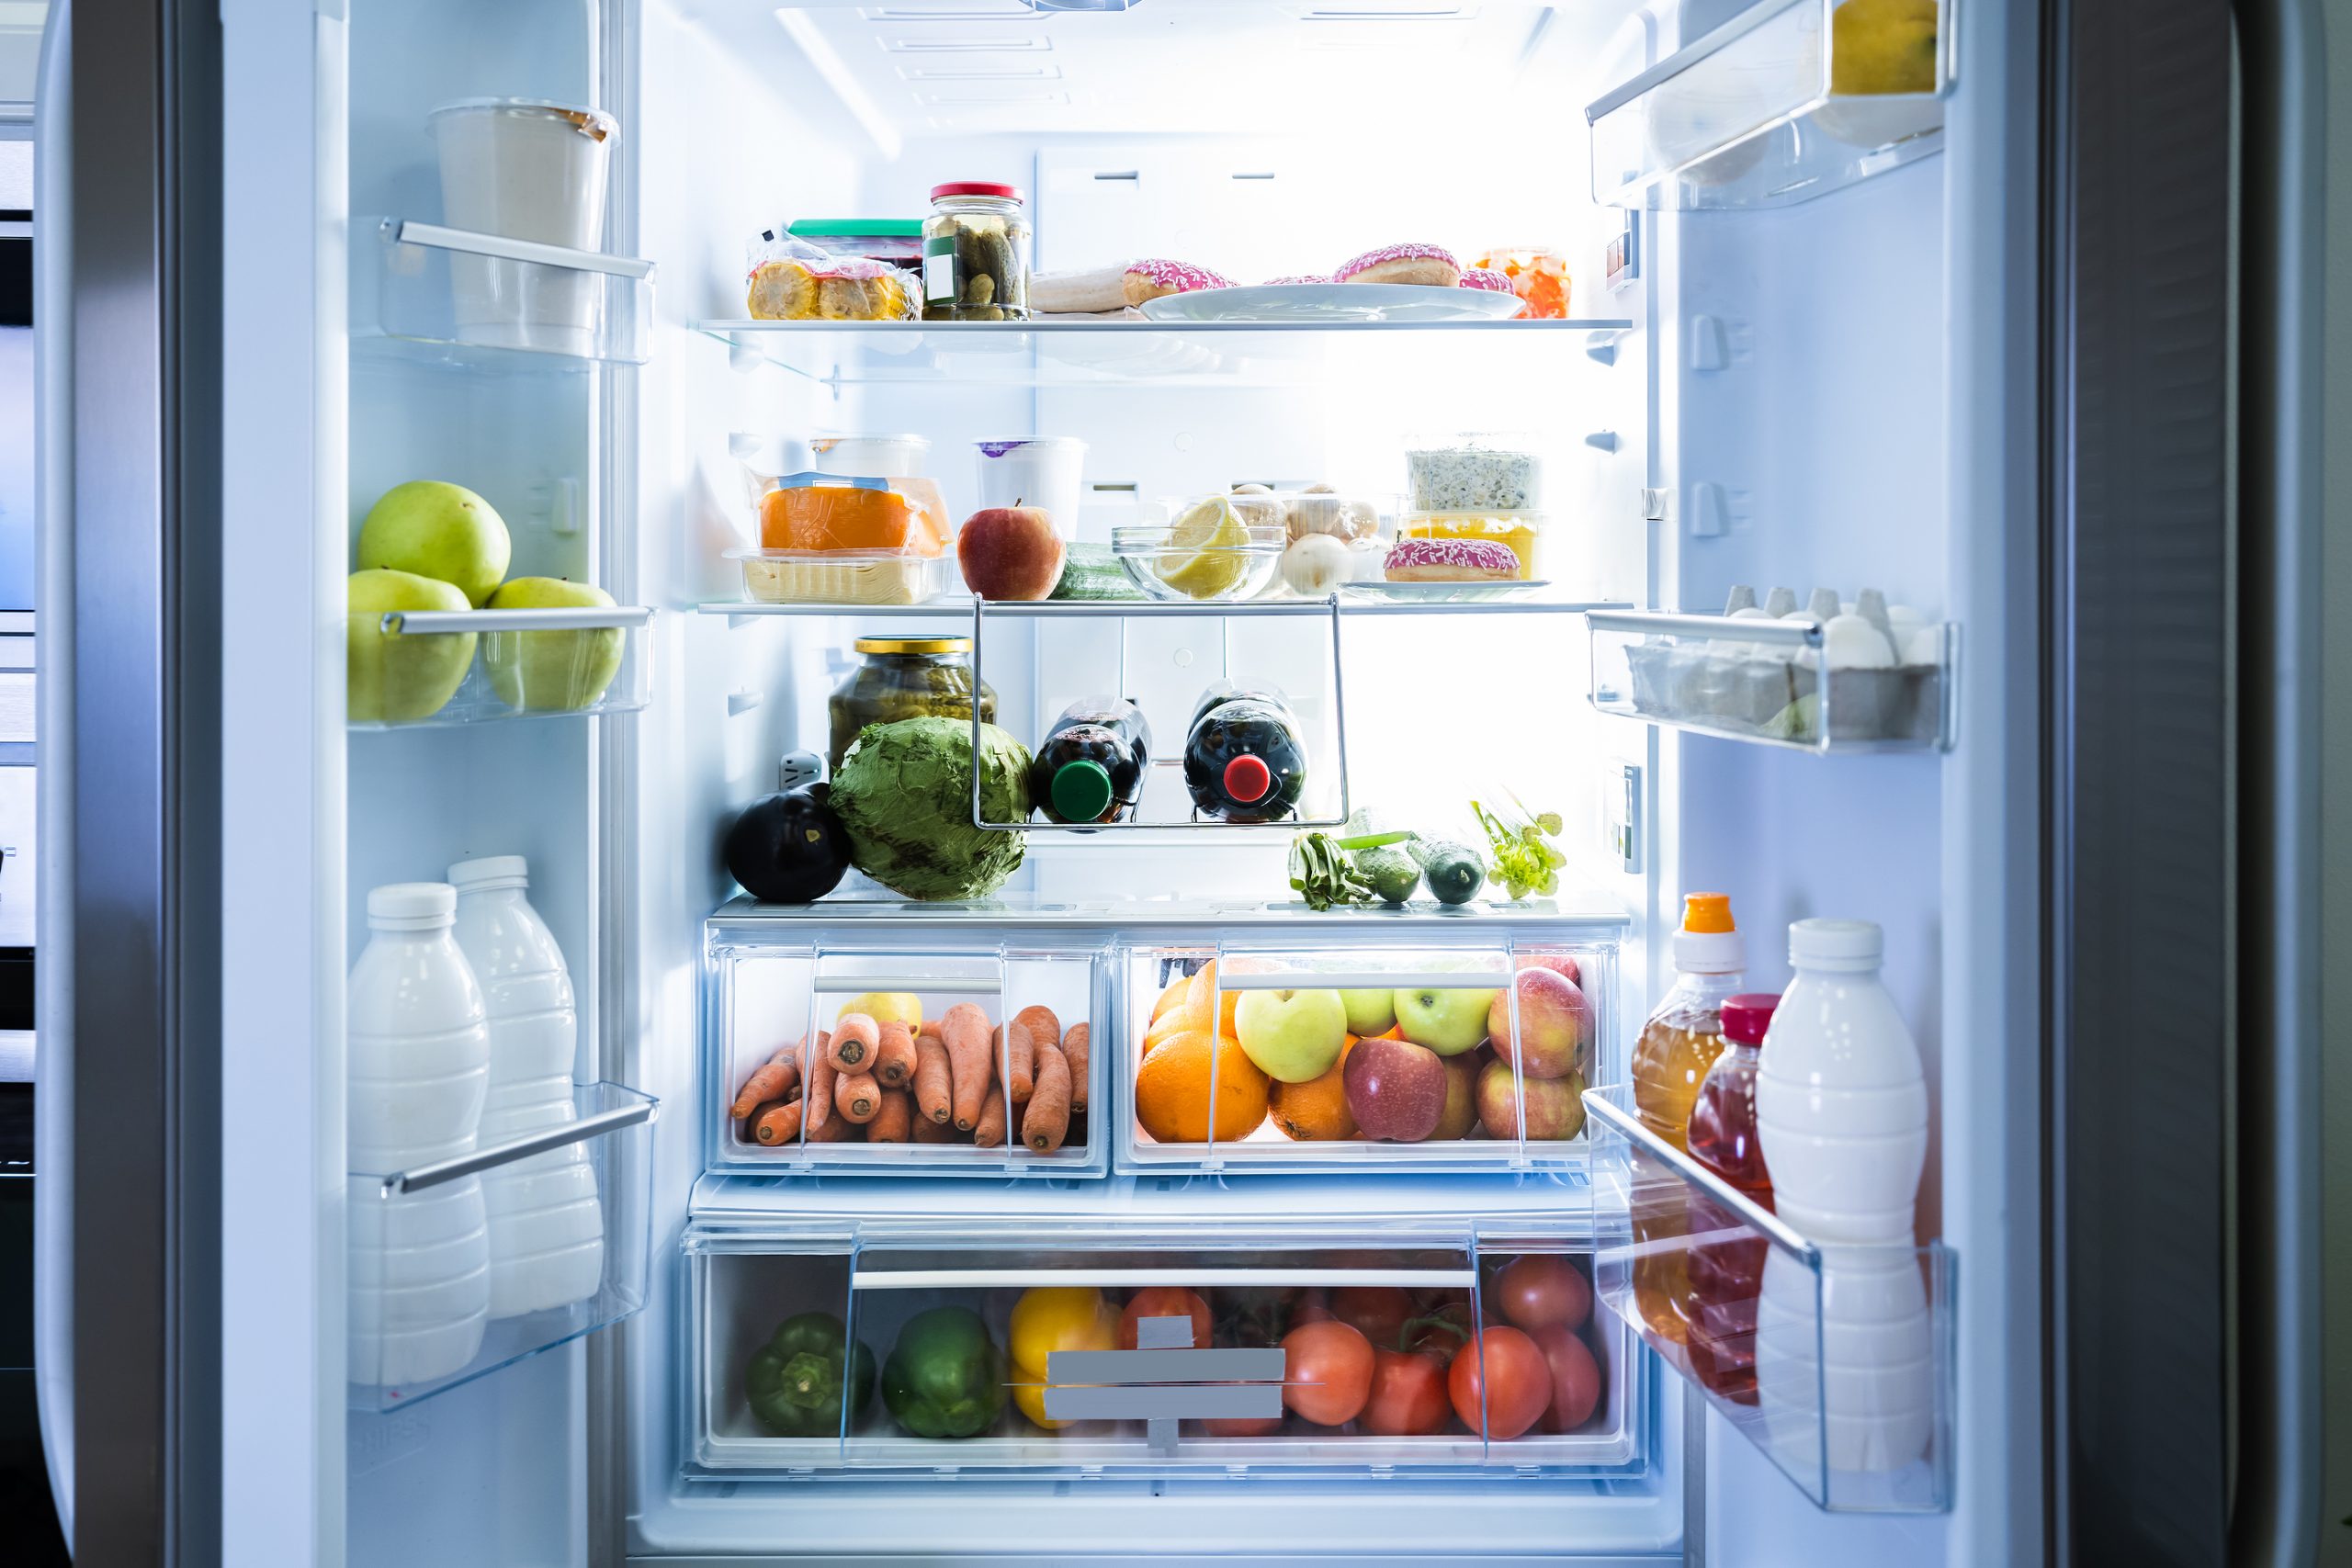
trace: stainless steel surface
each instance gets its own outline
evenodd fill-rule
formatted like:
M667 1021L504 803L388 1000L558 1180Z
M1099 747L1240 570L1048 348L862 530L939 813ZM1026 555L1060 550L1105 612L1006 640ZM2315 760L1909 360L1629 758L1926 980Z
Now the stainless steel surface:
M1817 1270L1822 1257L1818 1247L1739 1189L1648 1128L1637 1116L1611 1102L1610 1089L1587 1089L1582 1097L1587 1109L1685 1182L1704 1191L1710 1200L1726 1209L1784 1252Z
M464 1156L382 1176L381 1193L385 1198L430 1188L652 1120L658 1112L658 1102L647 1098L639 1103L621 1106L527 1136L506 1141Z
M510 610L481 609L464 612L387 612L381 617L380 628L386 635L445 635L456 633L495 633L643 627L654 613L642 605Z
M395 242L575 270L593 271L639 279L652 273L655 265L650 260L576 250L558 245L408 220L386 220Z
M30 1082L34 1081L36 1032L31 1030L0 1030L0 1082Z

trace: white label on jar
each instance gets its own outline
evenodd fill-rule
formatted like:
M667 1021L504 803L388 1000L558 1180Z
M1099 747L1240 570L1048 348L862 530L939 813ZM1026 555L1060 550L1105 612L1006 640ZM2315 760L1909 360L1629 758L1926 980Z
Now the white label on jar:
M956 299L955 243L951 235L927 242L923 268L925 301L953 303Z

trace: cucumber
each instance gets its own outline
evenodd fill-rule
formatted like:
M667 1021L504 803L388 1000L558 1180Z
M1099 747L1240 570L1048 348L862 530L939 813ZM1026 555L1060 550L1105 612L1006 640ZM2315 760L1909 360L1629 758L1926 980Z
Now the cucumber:
M1356 868L1384 901L1392 906L1401 906L1409 899L1421 880L1421 870L1409 854L1397 848L1382 846L1359 852L1354 856Z
M1485 881L1485 866L1477 852L1466 846L1447 840L1430 843L1420 868L1433 896L1442 904L1462 905L1476 896Z
M1106 546L1074 544L1068 547L1062 574L1049 597L1070 600L1140 600L1143 596Z

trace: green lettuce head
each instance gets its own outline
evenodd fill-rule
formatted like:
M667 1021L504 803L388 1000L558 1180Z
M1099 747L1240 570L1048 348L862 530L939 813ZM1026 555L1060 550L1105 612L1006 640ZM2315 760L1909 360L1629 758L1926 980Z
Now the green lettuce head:
M971 819L970 720L929 716L865 728L849 749L831 784L830 803L848 834L854 865L909 899L941 900L982 898L1001 886L1023 863L1026 833L982 830ZM980 762L982 813L992 822L1026 821L1032 807L1026 781L1032 754L1001 728L982 724Z

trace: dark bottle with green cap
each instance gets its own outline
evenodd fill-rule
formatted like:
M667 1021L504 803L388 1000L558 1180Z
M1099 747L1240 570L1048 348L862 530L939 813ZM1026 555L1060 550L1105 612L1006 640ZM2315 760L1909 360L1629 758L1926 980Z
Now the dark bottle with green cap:
M1051 819L1070 825L1111 821L1131 814L1139 801L1150 759L1150 728L1138 705L1127 699L1109 695L1082 698L1064 710L1037 749L1032 769L1032 795Z

